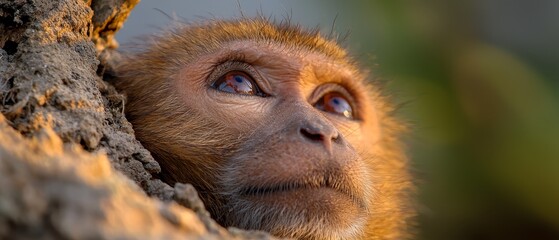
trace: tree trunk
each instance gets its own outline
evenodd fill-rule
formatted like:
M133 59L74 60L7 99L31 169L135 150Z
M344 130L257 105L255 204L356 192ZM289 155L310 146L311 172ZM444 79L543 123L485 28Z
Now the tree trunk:
M183 184L172 187L157 179L160 167L147 150L135 139L131 124L125 119L123 112L124 98L109 84L102 79L104 72L111 69L110 62L119 60L115 49L118 45L112 36L122 25L130 11L139 0L0 0L0 130L0 239L51 239L176 238L253 238L269 239L268 234L224 229L212 221L192 186Z

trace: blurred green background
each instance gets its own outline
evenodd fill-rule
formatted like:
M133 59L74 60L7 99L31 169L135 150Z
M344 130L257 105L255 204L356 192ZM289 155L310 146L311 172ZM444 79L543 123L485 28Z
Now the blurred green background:
M525 1L518 0L420 1L389 0L383 1L240 1L240 9L236 1L166 1L142 0L116 38L124 45L139 35L151 34L169 25L169 19L163 12L189 21L215 17L228 18L241 15L254 16L259 12L279 20L290 16L293 21L309 27L319 26L328 34L334 23L334 30L342 36L349 32L349 37L344 43L365 66L373 69L374 75L386 81L396 101L403 104L399 114L411 124L414 133L407 139L418 188L417 239L433 240L444 239L559 239L559 0Z

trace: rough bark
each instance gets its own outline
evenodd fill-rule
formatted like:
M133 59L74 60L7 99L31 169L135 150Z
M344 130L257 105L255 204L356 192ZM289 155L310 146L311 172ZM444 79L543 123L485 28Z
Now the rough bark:
M192 186L178 183L174 188L156 178L161 168L147 150L135 139L132 127L123 114L123 97L109 84L101 79L104 71L110 70L110 63L119 57L113 50L118 45L112 36L122 25L132 8L140 0L57 0L0 0L0 112L0 226L0 239L50 239L177 238L211 239L246 238L269 239L268 234L224 229L212 221Z

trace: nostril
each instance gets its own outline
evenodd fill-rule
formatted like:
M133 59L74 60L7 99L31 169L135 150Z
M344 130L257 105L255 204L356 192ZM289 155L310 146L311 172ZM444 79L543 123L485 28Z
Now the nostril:
M307 138L313 141L322 141L324 137L323 136L322 134L317 134L309 132L307 129L303 128L301 128L300 131L301 134Z

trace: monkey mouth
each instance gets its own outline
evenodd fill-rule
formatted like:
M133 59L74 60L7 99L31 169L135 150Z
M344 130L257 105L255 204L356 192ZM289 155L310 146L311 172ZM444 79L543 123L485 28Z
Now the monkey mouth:
M316 182L305 181L299 182L290 182L265 186L253 186L242 188L239 192L240 195L246 197L265 197L269 196L287 194L294 192L307 192L311 193L320 190L329 190L335 192L348 198L356 205L360 208L365 209L367 208L365 203L351 188L348 184L343 184L333 181L328 178L324 178L320 181Z
M250 187L246 188L241 191L241 195L250 196L260 196L267 195L284 192L288 192L296 190L315 189L326 187L329 187L325 185L323 186L311 186L306 184L294 183L287 183L289 184L278 185L266 187Z

